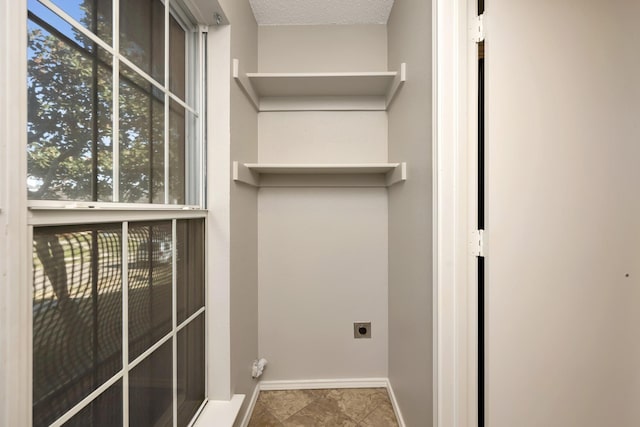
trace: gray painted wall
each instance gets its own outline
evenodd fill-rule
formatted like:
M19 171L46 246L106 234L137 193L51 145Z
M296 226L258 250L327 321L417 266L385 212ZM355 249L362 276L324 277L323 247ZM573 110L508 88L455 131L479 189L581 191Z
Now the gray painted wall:
M386 25L323 25L293 26L259 26L259 72L344 72L385 70L387 55L386 49L387 41Z
M264 380L294 380L372 378L385 378L387 374L387 199L385 188L262 188L259 199L259 266L260 286L259 343L260 353L271 362L264 375ZM372 339L354 340L352 323L356 321L372 321Z
M387 191L383 188L261 188L259 192L259 352L271 362L264 374L264 380L294 380L387 377L387 313ZM387 114L383 111L307 111L303 112L264 112L259 114L259 161L267 163L336 163L387 162ZM259 70L264 72L385 71L387 64L386 27L382 25L325 26L289 26L259 27ZM372 340L354 340L352 324L357 321L372 321Z
M396 0L388 24L388 51L389 69L397 69L400 62L408 63L408 79L389 111L389 161L408 161L408 182L390 188L389 195L389 377L407 426L416 427L431 425L433 413L432 394L433 372L433 325L432 316L433 287L432 176L432 39L431 0Z
M254 188L233 182L230 175L229 180L231 187L231 369L231 385L232 393L248 395L237 419L242 420L248 402L257 383L251 377L251 364L258 354L258 298L257 275L257 193ZM257 161L257 114L252 105L235 81L231 81L231 157L229 161L238 160L246 162ZM238 58L247 70L257 70L257 26L248 0L221 0L221 4L231 24L231 54L233 58Z

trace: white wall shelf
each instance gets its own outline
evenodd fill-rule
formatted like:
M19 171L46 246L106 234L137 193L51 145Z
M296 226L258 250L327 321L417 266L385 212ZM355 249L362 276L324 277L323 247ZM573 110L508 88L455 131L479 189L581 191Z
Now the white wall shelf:
M372 163L350 164L280 164L242 163L235 161L233 165L233 180L257 187L340 187L344 186L367 187L388 187L407 180L407 163Z
M233 59L233 76L258 111L336 111L369 110L375 111L386 110L392 102L397 92L406 80L406 63L401 64L400 71L380 72L318 73L245 73L238 59Z

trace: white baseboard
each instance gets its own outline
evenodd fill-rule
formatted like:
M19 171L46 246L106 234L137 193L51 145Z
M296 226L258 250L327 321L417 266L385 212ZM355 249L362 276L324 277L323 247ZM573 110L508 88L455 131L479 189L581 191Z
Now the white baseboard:
M399 427L406 427L402 414L390 381L387 378L386 383L387 381L386 387L388 391L391 402Z
M248 403L247 409L240 425L242 427L247 427L251 419L260 391L261 387L260 388L260 383L257 383L254 388L254 390Z
M356 379L334 379L304 380L262 381L260 385L260 390L290 390L313 389L328 389L351 388L386 388L388 383L387 378L358 378Z
M387 389L391 403L399 425L399 427L406 427L397 400L390 382L387 378L359 378L355 379L337 379L331 380L327 379L317 380L307 380L261 381L255 388L248 407L240 427L247 427L251 418L260 391L289 390L321 389L360 388L383 388Z

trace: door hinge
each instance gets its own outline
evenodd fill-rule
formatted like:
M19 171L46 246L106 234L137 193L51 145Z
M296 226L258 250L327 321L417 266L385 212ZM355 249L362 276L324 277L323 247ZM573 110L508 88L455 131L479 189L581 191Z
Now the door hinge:
M484 257L484 230L476 230L471 233L470 243L470 247L472 255L478 257Z
M477 43L483 42L485 39L484 16L484 14L477 16L473 23L472 33L473 37L473 41Z

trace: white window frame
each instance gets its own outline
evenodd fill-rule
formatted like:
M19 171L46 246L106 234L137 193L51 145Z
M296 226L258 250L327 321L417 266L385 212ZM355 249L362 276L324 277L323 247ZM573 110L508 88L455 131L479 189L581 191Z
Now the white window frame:
M106 222L121 222L122 255L122 287L123 291L122 306L122 368L109 379L76 404L53 423L50 427L59 427L72 418L116 382L122 380L123 406L123 425L128 427L129 413L128 409L129 395L128 373L161 346L171 340L172 344L173 384L173 422L175 427L177 420L177 337L178 333L195 319L206 312L206 305L197 310L178 325L177 320L177 255L175 250L172 251L172 330L134 359L130 361L128 351L129 336L128 331L128 276L128 233L129 225L141 221L145 222L149 221L148 216L139 220L129 221L123 221L117 218L122 215L120 211L117 215L104 217L105 221L96 221L94 216L81 214L72 225L91 224ZM154 215L152 221L171 221L173 248L176 248L177 222L175 212L164 212L160 215ZM206 219L206 213L201 212L195 213L191 212L181 215L178 219ZM70 225L70 220L54 220L38 223L38 225ZM205 394L204 399L196 415L201 411L207 401L205 376ZM29 241L33 240L33 225L29 224ZM27 288L32 290L32 282ZM205 323L205 337L206 335L206 320Z
M27 158L27 99L25 85L27 78L27 35L26 30L27 0L0 2L0 81L1 89L0 126L0 224L1 228L0 243L0 317L0 415L0 425L13 426L31 426L31 397L32 393L31 352L31 290L28 286L28 261L30 257L31 246L28 242L27 213L27 194L25 189Z
M208 67L206 73L208 95L207 100L207 163L209 167L207 177L207 199L208 215L207 240L208 244L207 265L208 286L207 291L208 360L207 385L210 400L230 402L232 398L231 363L231 249L231 214L230 210L231 188L231 81L231 30L229 24L209 27L207 46Z
M161 208L168 208L182 205L167 203L170 195L169 186L169 120L170 102L174 101L198 119L195 139L202 141L201 124L202 116L198 111L203 111L204 97L199 94L205 93L197 84L201 81L202 69L195 66L194 62L200 64L204 63L203 50L201 46L204 35L202 28L194 24L185 30L196 34L197 46L191 46L191 37L187 38L186 54L189 59L189 67L194 68L195 90L188 87L186 94L187 100L182 100L170 91L169 73L170 69L169 46L169 24L171 14L178 21L181 26L186 27L187 13L179 12L181 7L176 0L162 0L164 4L164 84L160 83L136 65L120 52L119 6L121 0L112 0L113 27L112 32L113 46L107 43L68 14L51 0L36 0L50 10L110 55L112 59L112 108L113 114L112 127L113 185L112 202L97 202L101 203L119 203L120 194L119 157L119 149L120 127L119 119L120 101L119 97L120 85L120 63L125 65L158 89L162 91L164 98L164 204L154 204ZM29 206L48 207L57 207L75 202L52 200L29 200ZM204 177L197 182L190 182L191 186L198 189L198 196L203 195ZM204 175L204 169L202 164L193 164L193 169L200 172L200 177ZM204 201L201 197L199 204L203 205ZM185 173L185 184L189 181ZM133 205L147 205L145 204L129 204ZM200 142L198 146L204 145Z
M173 238L175 242L177 219L203 218L207 231L211 215L204 207L206 190L205 109L206 95L203 86L185 94L194 101L191 106L169 92L168 28L170 12L183 27L188 15L172 7L172 2L178 4L180 0L165 0L165 84L161 85L119 53L118 0L113 0L114 32L114 47L110 46L65 13L49 0L39 0L91 40L113 55L113 97L114 117L112 138L116 159L119 135L118 122L119 61L125 63L149 82L162 89L165 96L165 167L168 168L168 141L169 101L173 100L198 117L195 137L199 141L197 149L185 160L198 179L198 194L192 194L202 205L130 204L111 202L76 202L40 200L27 200L26 182L27 172L27 93L25 83L27 79L27 0L16 0L0 4L0 55L2 59L0 70L0 121L3 125L0 129L0 163L3 169L0 180L0 225L2 229L0 244L0 311L2 318L0 325L0 425L32 425L32 350L32 255L33 228L40 226L110 223L122 222L123 260L127 259L126 236L130 222L172 220ZM211 273L207 271L205 277L205 305L178 326L176 317L176 254L173 250L173 298L172 331L133 361L128 360L128 310L127 292L123 292L123 369L78 403L52 425L62 425L110 386L122 378L123 396L128 394L128 371L168 340L173 339L174 386L173 413L174 426L177 419L177 379L175 367L177 360L177 333L199 315L205 315L205 340L209 341L208 307L210 299L207 285ZM194 26L198 41L188 66L195 67L195 82L205 82L207 26ZM208 400L210 391L208 374L205 378L205 396L200 412ZM128 426L128 398L124 397L123 424ZM123 262L123 290L127 290L127 263ZM210 372L209 344L206 344L205 369ZM168 173L165 169L165 200L169 200ZM185 173L187 192L193 187L193 177L188 178ZM205 239L205 266L211 256ZM114 185L114 197L120 192ZM114 166L114 183L118 172Z

